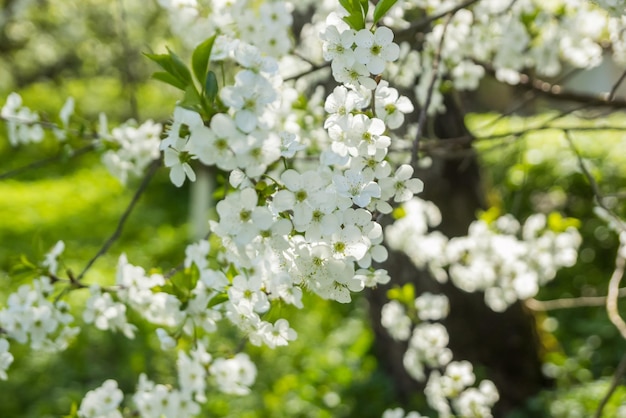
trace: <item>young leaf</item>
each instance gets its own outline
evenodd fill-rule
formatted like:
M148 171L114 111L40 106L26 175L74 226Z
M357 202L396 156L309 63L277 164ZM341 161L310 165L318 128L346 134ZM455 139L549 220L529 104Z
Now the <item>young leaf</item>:
M209 38L196 47L192 55L192 67L195 77L201 84L205 78L212 49L216 36L216 34Z
M343 20L353 29L357 31L364 28L365 26L364 17L363 19L362 15L360 11L355 14L352 14L348 16L343 17Z
M173 86L179 89L184 91L186 89L186 85L179 80L177 78L166 72L156 72L152 74L152 78Z
M208 302L207 309L222 303L228 300L228 295L225 293L220 293L216 295Z
M397 1L398 0L383 0L379 1L374 10L374 17L373 15L374 24L376 24L388 11Z
M152 54L144 53L145 56L156 63L168 73L176 77L176 72L173 65L172 58L167 54Z
M179 57L172 51L168 47L168 52L169 52L174 70L177 76L182 80L188 84L192 83L191 73L187 67Z
M209 71L206 76L205 84L204 89L205 87L205 94L208 99L212 104L214 102L217 96L218 92L218 84L216 76L213 71Z
M144 55L156 63L175 79L177 80L179 85L183 86L183 91L187 85L191 83L191 77L189 71L182 61L174 53L166 54L149 54L145 53ZM161 77L157 75L157 79L164 81ZM171 84L168 80L164 82ZM177 86L175 87L182 88Z
M339 0L340 5L350 14L352 14L354 10L353 4L351 0Z
M364 22L366 20L368 11L369 9L369 0L359 0L360 2L360 10L362 13Z

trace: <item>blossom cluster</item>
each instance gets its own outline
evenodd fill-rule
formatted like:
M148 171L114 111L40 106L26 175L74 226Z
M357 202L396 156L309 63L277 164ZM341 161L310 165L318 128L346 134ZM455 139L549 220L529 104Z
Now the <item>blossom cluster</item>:
M500 217L491 223L481 220L474 221L469 228L468 235L449 240L437 231L429 232L429 228L437 226L441 220L441 216L433 206L416 198L403 206L405 216L386 229L387 241L391 247L406 252L417 267L429 269L438 280L444 281L449 277L456 286L468 292L484 291L486 304L495 311L503 311L515 301L534 297L541 286L553 279L560 268L573 266L576 261L581 238L577 230L571 226L557 233L548 227L546 214L537 213L528 218L522 227L510 214Z
M2 355L0 365L2 373L0 377L4 377L4 371L10 365L12 358L8 352L8 338L23 344L29 344L32 350L55 351L60 351L67 348L69 341L79 332L79 328L73 327L74 317L70 312L69 305L63 300L50 300L55 290L51 277L57 271L57 258L64 249L63 243L59 242L47 255L45 260L41 264L41 269L46 272L29 284L23 284L13 293L9 295L6 306L0 310L0 328L4 336L1 340Z
M37 143L42 141L44 136L44 131L39 122L39 115L28 108L22 105L22 99L20 95L14 92L9 95L6 102L0 112L0 116L6 120L7 125L9 142L14 146L20 144Z
M414 300L410 307L396 300L392 300L383 306L381 313L381 324L394 339L400 341L408 341L408 347L403 358L403 364L407 372L417 381L426 381L425 395L430 406L442 417L458 416L480 418L492 416L491 409L499 398L497 390L492 382L488 380L481 381L478 388L472 387L476 380L471 363L464 361L453 361L453 355L448 346L449 337L446 329L441 323L433 322L445 319L449 309L447 296L424 293ZM403 409L388 409L382 417L405 417ZM415 412L411 412L406 417L421 417Z
M159 0L159 5L167 11L172 31L184 42L190 47L194 47L205 39L207 33L220 32L226 38L239 39L248 44L253 45L273 57L281 57L287 54L293 46L290 32L293 19L292 15L293 5L289 2L262 2L258 8L254 1L248 0L222 1L212 1L208 5L196 0ZM224 49L219 48L227 52L226 44Z
M517 85L522 79L522 72L532 68L539 77L555 77L567 64L576 68L595 68L602 62L604 46L611 41L612 59L623 64L626 39L624 32L626 21L623 4L613 0L600 0L593 2L581 0L561 0L554 2L534 2L530 0L517 1L511 4L497 0L480 1L473 6L456 11L448 22L445 17L437 21L430 32L425 37L425 44L418 58L408 46L401 45L400 61L409 60L413 65L404 65L395 71L403 73L407 86L415 85L415 93L420 104L425 105L431 83L435 85L430 100L429 112L443 111L442 80L449 76L456 90L475 90L490 68L499 81ZM383 22L401 30L410 26L410 21L405 20L407 9L425 9L428 14L447 16L452 8L450 2L434 2L418 0L411 0L391 11ZM432 68L436 56L439 62L437 74ZM418 77L418 83L412 83Z
M112 175L116 177L122 184L126 184L129 177L139 177L151 162L158 159L160 155L159 148L162 126L149 120L138 126L131 120L115 128L109 134L106 124L106 120L102 115L99 136L99 144L104 150L101 158L102 162Z

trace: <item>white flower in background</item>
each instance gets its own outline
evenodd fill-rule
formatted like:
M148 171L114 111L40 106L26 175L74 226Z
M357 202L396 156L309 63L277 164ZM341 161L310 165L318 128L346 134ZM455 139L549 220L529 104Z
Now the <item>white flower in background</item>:
M142 175L146 167L153 161L159 158L160 154L159 147L161 142L160 135L162 131L162 126L149 120L136 128L134 121L130 121L112 130L111 134L106 133L106 117L101 117L100 136L102 145L107 149L102 156L102 161L112 175L116 177L124 185L130 176L138 177Z
M46 267L51 274L57 274L58 266L58 259L65 249L65 245L63 241L58 241L55 245L45 256L45 258L41 266Z
M11 93L8 97L6 102L0 111L0 117L4 118L7 124L9 141L12 146L16 146L20 144L37 143L42 142L44 135L44 131L39 123L39 115L27 108L22 106L22 99L20 95L16 93Z
M418 316L421 320L425 321L430 320L434 321L443 319L448 316L449 308L449 303L448 298L444 295L435 295L428 292L425 292L415 299L414 305L417 310Z
M453 68L451 73L453 78L453 82L456 89L461 90L475 90L478 86L485 73L485 71L483 67L470 61L465 60L462 61Z
M264 321L260 323L258 329L250 335L250 342L255 345L260 345L262 342L272 349L278 346L285 346L297 338L296 332L292 328L291 329L287 320L281 318L274 323L274 324Z
M397 301L393 300L383 305L381 312L381 323L389 333L395 340L404 341L408 340L411 334L412 323L410 318L406 315L406 311L403 305Z
M405 413L404 409L399 407L392 409L388 409L383 412L382 418L427 418L414 411L409 412Z
M0 338L0 380L7 380L7 375L6 371L13 362L14 358L13 356L9 351L9 342L4 338Z
M363 281L364 287L370 287L370 288L386 284L390 282L391 278L386 270L380 269L372 271L365 269L359 269L356 273L355 277Z
M185 250L184 268L190 268L192 264L195 264L199 270L205 269L208 265L208 259L207 259L210 249L210 245L209 241L205 240L200 240L199 242L192 244L188 245Z
M250 387L255 381L257 373L256 367L247 354L243 353L237 353L234 357L229 359L219 358L214 361L209 370L210 374L215 378L219 390L227 394L240 395L247 395L250 391Z
M118 408L123 399L123 394L115 380L109 379L104 382L100 387L90 391L86 394L81 403L78 412L78 416L82 418L122 418L122 415Z
M297 152L306 149L307 147L306 145L301 143L297 135L289 132L284 131L280 133L281 143L281 156L285 158L293 158Z
M108 292L103 293L98 285L94 284L90 288L91 297L87 300L85 309L83 313L83 318L85 322L89 324L93 323L98 329L103 330L121 331L127 338L134 339L135 326L127 322L126 311L126 305L122 303L114 301Z

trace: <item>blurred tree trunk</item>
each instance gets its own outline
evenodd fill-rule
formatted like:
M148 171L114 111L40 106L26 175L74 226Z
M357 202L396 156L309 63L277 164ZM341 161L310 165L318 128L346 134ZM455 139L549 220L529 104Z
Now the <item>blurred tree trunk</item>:
M445 323L450 335L450 344L455 360L469 360L476 369L486 368L486 376L496 384L500 393L500 398L493 415L501 418L549 383L541 374L540 349L533 316L525 311L521 303L516 303L503 313L494 312L484 305L482 293L469 294L454 287L451 283L441 284L432 279L427 272L417 270L404 254L390 251L390 256L385 266L391 275L393 284L414 283L417 295L426 291L446 294L450 301L451 311ZM478 161L469 144L455 156L432 156L433 163L430 168L415 173L425 182L425 190L419 197L436 203L442 214L442 223L438 229L449 237L466 235L470 223L475 219L477 210L485 208ZM423 388L404 371L402 360L407 344L393 341L380 324L380 309L387 300L385 295L389 286L377 288L368 294L371 310L371 317L376 335L376 353L386 371L392 376L401 397L405 400ZM465 127L462 113L450 98L446 98L446 113L436 117L433 122L434 132L430 134L444 141L448 138L457 138L469 134Z

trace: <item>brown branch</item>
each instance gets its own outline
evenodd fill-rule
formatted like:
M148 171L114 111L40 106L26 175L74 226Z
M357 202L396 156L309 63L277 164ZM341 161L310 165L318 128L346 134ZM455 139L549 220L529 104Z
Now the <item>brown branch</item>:
M410 165L417 171L417 163L419 158L418 153L420 146L420 140L426 121L426 117L431 100L435 85L439 76L439 66L447 28L454 14L450 14L446 20L434 58L432 72L432 78L428 88L426 99L419 116L417 131L413 142Z
M61 159L65 156L68 158L72 158L80 156L89 152L95 149L95 142L86 146L72 151L71 154L67 155L60 153L57 155L39 160L17 168L8 171L0 174L0 180L12 177L20 174L24 172L32 169L39 168L54 162Z
M585 307L598 307L606 305L608 296L590 296L586 297L564 298L544 301L540 301L533 298L529 299L524 302L525 306L534 311L548 311L562 309L567 309ZM626 288L620 288L617 293L617 297L621 298L626 297Z
M398 36L411 31L423 29L424 28L434 21L443 17L450 14L454 14L460 10L480 1L478 0L466 0L466 1L446 11L442 12L432 15L426 17L418 21L411 23L409 27L399 32Z
M613 86L608 96L608 100L612 102L615 98L615 96L619 87L623 81L626 77L626 70L625 70L620 77Z
M531 90L540 95L548 97L555 100L566 101L571 101L580 103L584 103L586 107L597 106L604 106L619 109L626 109L626 100L620 99L616 99L609 93L602 94L598 95L581 93L566 91L563 86L556 84L552 84L546 81L536 78L524 73L520 73L521 75L518 86ZM486 73L495 76L496 72L493 66L484 62L477 62L485 68Z
M605 199L596 181L587 168L581 155L577 148L575 146L570 134L569 130L564 130L565 136L572 150L576 156L579 166L583 174L588 180L598 206L605 210L608 215L616 221L616 225L620 227L626 233L626 226L619 216L614 213L604 202Z
M311 65L311 68L300 73L295 75L284 78L283 81L288 81L296 79L300 79L299 78L313 73L323 69L331 67L330 66L330 62L328 62L321 64L314 64L308 61L309 60L304 60L310 65ZM300 57L298 57L302 59L304 58Z
M622 357L622 358L614 375L609 389L604 397L601 401L594 415L594 418L602 418L602 412L612 395L619 385L619 382L626 372L626 355Z
M161 164L161 159L156 159L151 163L141 183L132 198L129 204L122 215L113 234L110 236L100 249L89 261L80 274L76 277L76 281L80 281L98 258L105 254L115 241L118 239L129 216L133 210L142 194L144 193L150 181Z

